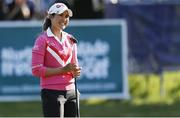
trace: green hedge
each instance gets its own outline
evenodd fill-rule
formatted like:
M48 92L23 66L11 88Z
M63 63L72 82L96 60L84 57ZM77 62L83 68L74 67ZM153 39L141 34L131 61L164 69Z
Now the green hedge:
M160 75L150 74L130 74L129 77L129 86L130 90L131 98L132 103L137 104L148 104L159 103L172 104L180 101L180 75L178 71L176 72L165 72L164 71L163 76L160 80ZM163 82L162 80L163 77Z

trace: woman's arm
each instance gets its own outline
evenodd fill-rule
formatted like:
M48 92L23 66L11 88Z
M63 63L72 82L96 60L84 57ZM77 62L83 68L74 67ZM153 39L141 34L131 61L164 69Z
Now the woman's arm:
M32 69L32 74L37 77L41 77L45 76L46 68L44 65L44 59L46 47L46 42L44 38L42 37L44 36L39 36L36 40L33 48L32 49L32 65L31 63Z
M70 63L66 65L67 66L56 68L48 68L47 66L45 74L46 77L60 74L66 74L67 73L72 74L73 77L79 77L80 76L80 72L81 68L77 66L77 65L73 63Z

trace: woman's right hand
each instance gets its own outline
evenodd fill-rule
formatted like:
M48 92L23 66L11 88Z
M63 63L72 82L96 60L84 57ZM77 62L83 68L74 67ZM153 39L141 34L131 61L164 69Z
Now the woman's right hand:
M70 72L73 76L75 78L79 77L81 72L81 67L80 67L73 63L70 63L68 64L64 67L63 68L64 73L66 73Z

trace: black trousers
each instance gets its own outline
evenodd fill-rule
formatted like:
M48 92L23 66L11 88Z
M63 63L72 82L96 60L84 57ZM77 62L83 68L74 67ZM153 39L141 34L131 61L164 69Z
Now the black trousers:
M42 103L43 113L44 117L60 117L61 113L60 114L60 110L63 110L64 112L64 117L77 117L76 114L77 116L76 103L76 99L75 90L63 91L56 90L42 89L41 91L41 95ZM65 101L63 107L63 109L59 109L62 108L61 106L60 108L60 101L59 103L58 99L61 95ZM78 101L79 99L79 91L78 93Z

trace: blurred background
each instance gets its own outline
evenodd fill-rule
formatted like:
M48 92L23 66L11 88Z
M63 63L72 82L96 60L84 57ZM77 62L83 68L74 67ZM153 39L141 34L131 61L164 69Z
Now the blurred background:
M61 0L64 2L71 8L74 14L71 20L116 19L124 19L127 23L128 60L128 69L126 70L128 73L128 88L130 96L128 99L89 99L81 100L81 117L126 117L141 116L146 117L157 116L168 116L166 117L180 116L179 108L180 110L180 0L66 0L68 1ZM0 22L4 22L9 21L9 22L22 21L42 21L46 15L47 10L56 0L0 0ZM40 101L28 101L16 102L10 101L12 102L0 102L0 117L10 116L31 116L29 117L38 116L42 116L41 104Z

